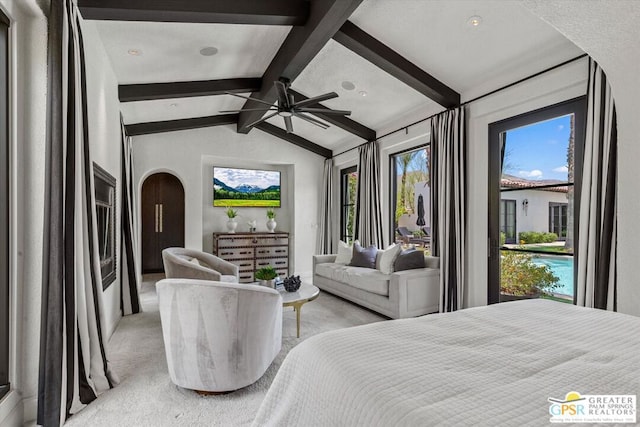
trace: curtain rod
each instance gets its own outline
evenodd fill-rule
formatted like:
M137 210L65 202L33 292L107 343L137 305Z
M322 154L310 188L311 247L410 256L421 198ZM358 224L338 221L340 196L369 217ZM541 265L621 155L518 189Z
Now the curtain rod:
M485 98L499 92L507 89L551 71L569 64L589 56L585 53L563 62L516 81L489 92L467 101L460 104L460 106L464 106ZM380 136L375 139L379 140L393 134L403 130L408 132L408 128L431 119L441 113L447 110L446 109L416 121ZM366 144L371 141L368 141L343 151L332 156L332 158L353 150L358 148Z

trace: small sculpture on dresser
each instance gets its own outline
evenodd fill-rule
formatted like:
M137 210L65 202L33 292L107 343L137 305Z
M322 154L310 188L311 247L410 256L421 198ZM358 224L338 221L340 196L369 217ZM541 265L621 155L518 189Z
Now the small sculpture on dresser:
M293 276L288 277L283 280L283 284L286 291L289 292L295 292L299 289L301 285L301 281L300 276L296 276L292 275Z

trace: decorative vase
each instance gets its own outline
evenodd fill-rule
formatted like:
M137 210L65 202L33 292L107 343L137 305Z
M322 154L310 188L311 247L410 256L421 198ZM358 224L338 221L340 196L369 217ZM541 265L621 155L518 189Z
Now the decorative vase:
M270 279L272 280L258 280L258 282L261 286L265 286L274 289L275 287L275 279Z
M267 228L269 232L273 233L274 232L277 225L277 222L273 219L268 219L268 220L266 223Z
M237 224L238 224L235 218L229 218L229 219L226 224L227 229L229 233L235 233L236 227L237 229Z

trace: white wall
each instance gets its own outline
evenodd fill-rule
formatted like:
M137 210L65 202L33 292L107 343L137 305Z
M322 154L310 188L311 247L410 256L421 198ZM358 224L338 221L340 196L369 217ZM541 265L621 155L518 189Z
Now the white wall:
M278 230L291 232L293 273L304 275L310 275L319 218L319 202L324 158L255 129L247 135L237 134L235 126L227 125L186 131L140 136L133 138L135 179L139 195L145 178L156 172L169 172L180 178L185 190L185 247L207 251L212 251L212 232L217 231L226 231L226 221L225 208L212 206L212 170L214 165L223 166L274 169L282 171L282 206L277 212ZM239 208L240 220L237 230L247 230L246 219L257 219L258 230L266 230L266 208Z
M532 190L525 190L513 191L502 193L501 200L516 200L516 237L518 238L520 232L526 231L549 232L549 202L568 204L567 193L559 192ZM526 209L523 206L524 199L528 201Z

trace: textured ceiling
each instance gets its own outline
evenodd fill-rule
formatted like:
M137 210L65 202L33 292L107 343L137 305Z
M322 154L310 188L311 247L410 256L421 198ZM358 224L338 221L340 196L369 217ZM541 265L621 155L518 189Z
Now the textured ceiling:
M463 101L487 92L579 55L582 51L549 25L535 16L517 0L365 0L349 19L358 26L461 94ZM245 25L120 22L100 21L97 26L119 82L123 84L202 80L261 76L288 34L290 27ZM442 110L441 106L331 39L291 85L294 89L309 97L331 91L337 92L340 97L324 103L331 108L352 110L351 118L381 134ZM140 102L122 104L125 124L214 115L220 110L242 107L243 100L226 95ZM362 140L333 125L326 131L294 118L295 133L315 143L337 151ZM212 57L200 56L199 49L214 45L220 52ZM481 15L483 22L478 28L466 23L472 15ZM355 90L347 91L340 86L344 80L355 83ZM142 50L142 56L128 55L129 48ZM283 128L282 119L271 119L272 124ZM367 96L361 96L359 91L366 91Z

